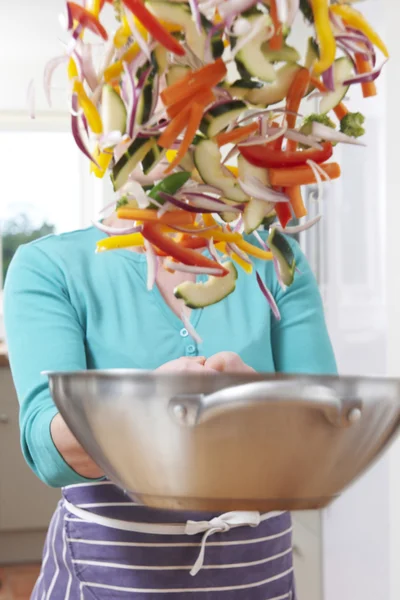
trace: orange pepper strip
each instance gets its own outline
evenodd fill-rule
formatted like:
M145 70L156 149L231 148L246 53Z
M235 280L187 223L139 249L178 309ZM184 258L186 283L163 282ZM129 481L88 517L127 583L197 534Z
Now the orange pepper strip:
M372 69L371 64L369 60L364 58L363 54L355 53L355 61L358 75L359 74L371 73ZM364 98L376 96L377 94L377 90L376 86L374 82L366 82L361 84L362 92Z
M304 204L303 200L300 186L292 186L290 187L284 188L283 192L289 197L290 203L292 207L295 217L299 219L307 215L307 210Z
M273 50L281 50L283 45L283 36L282 25L279 20L278 15L276 0L270 0L270 15L273 23L274 29L274 34L269 40L269 47Z
M123 207L117 210L117 214L118 218L147 222L156 222L160 224L175 225L179 225L192 224L194 219L193 214L180 210L173 211L165 213L160 217L158 217L157 210L147 209L138 209L126 207Z
M175 83L163 90L160 96L164 104L168 106L184 99L192 96L200 90L205 87L211 88L219 83L227 75L227 69L223 60L220 58L214 62L206 65L195 71L190 73Z
M313 171L310 166L306 165L307 166L302 166L287 168L272 168L268 169L268 173L271 185L274 187L289 187L299 185L309 185L317 182ZM331 179L336 179L340 177L341 172L339 164L332 162L319 165Z
M344 104L343 103L339 103L333 110L334 110L336 117L340 120L346 115L348 114L348 110ZM317 78L312 76L311 79L311 84L315 87L321 92L327 92L328 90L323 83L318 80Z
M226 144L233 143L237 143L244 140L248 137L253 133L257 132L259 128L259 124L257 122L253 122L248 125L241 127L236 128L228 132L224 132L217 135L215 139L220 147Z

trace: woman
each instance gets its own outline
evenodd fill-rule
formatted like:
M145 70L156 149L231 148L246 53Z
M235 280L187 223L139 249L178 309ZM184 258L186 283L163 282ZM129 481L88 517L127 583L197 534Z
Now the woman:
M272 264L256 260L256 266L275 297L283 319L275 320L253 277L240 272L236 291L219 304L191 313L190 320L204 341L200 350L180 321L181 304L172 291L188 274L171 274L160 268L156 287L149 293L146 288L146 258L139 251L121 250L99 255L94 252L96 242L105 235L92 228L58 236L50 236L19 249L8 272L5 293L5 314L10 360L21 408L20 419L23 454L31 468L48 485L62 488L62 499L49 528L40 577L31 598L38 600L126 599L145 600L198 598L202 600L295 600L289 513L252 514L230 529L232 515L219 520L204 527L192 522L209 521L220 515L177 513L156 510L136 505L118 488L104 479L102 472L78 444L54 406L43 370L65 371L91 369L134 368L210 374L216 371L249 372L253 371L328 374L337 371L316 282L298 246L291 240L299 266L293 285L285 293L279 286ZM184 524L191 521L187 534L171 535L165 527L172 523ZM118 226L118 220L112 215L106 224Z

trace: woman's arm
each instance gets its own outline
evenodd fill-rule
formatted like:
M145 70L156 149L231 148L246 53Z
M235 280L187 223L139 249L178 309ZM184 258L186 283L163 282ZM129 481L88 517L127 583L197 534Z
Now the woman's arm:
M277 321L272 316L272 343L275 366L277 372L329 375L337 373L337 367L325 320L321 296L314 276L305 257L295 241L288 238L296 257L296 261L299 272L296 273L294 283L284 292L275 277L272 290L281 314L281 321Z
M63 274L59 268L36 244L19 248L11 264L6 278L4 306L7 341L11 367L20 406L20 421L22 450L26 460L35 473L48 485L56 487L77 483L102 476L99 469L80 446L57 411L50 394L47 378L41 375L43 370L66 371L87 369L84 342L84 332L69 298Z

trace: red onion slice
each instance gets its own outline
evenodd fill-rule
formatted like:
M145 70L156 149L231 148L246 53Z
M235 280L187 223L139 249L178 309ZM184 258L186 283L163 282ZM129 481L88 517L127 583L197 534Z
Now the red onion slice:
M220 258L217 250L216 250L213 238L210 238L207 243L208 250L210 254L210 256L217 262L215 263L220 263Z
M144 242L144 246L146 251L147 271L147 288L149 291L152 290L155 284L156 280L158 263L158 259L154 250L151 244L145 239Z
M163 265L170 270L200 275L202 274L216 276L221 276L224 272L224 268L201 267L179 263L174 262L168 259L164 259Z
M33 79L32 79L29 84L27 90L27 104L29 112L30 117L31 119L35 119L36 114L35 113L35 83Z
M288 27L291 27L299 10L300 6L300 0L287 0L288 6L288 12L287 19L286 23Z
M333 68L332 66L322 73L322 79L323 83L325 86L329 91L334 91L335 89L334 79L333 74Z
M99 221L92 221L93 226L102 232L106 234L111 236L118 235L124 235L137 233L141 233L143 226L132 226L124 228L114 227L108 226Z
M320 150L324 147L319 143L319 139L326 139L324 138L320 138L314 135L309 135L303 134L295 130L287 130L285 134L286 138L308 146L312 148ZM335 131L332 128L331 131Z
M164 212L166 212L167 208L164 208L169 204L188 212L198 213L205 212L209 213L216 212L213 210L203 210L199 207L195 207L180 200L171 195L164 192L159 192L158 195L165 203L163 206ZM159 216L161 216L160 213L159 211Z
M254 265L250 259L247 254L240 249L235 243L228 243L227 245L233 253L234 253L238 256L246 263L250 265Z
M379 68L375 70L370 73L362 74L355 76L343 82L343 85L350 85L358 83L367 83L375 81L380 75L382 70L388 59L386 59Z
M276 319L280 322L281 318L280 311L272 294L262 280L257 270L256 275L257 282L270 307Z
M200 34L202 33L201 16L199 8L198 1L196 0L187 0L189 1L189 5L193 19L195 23L197 32Z
M95 91L99 83L97 75L94 66L93 62L92 49L90 44L82 44L81 57L82 55L82 69L83 75L87 82L92 92Z
M199 335L190 321L189 317L188 317L184 311L182 311L181 315L181 319L184 326L195 343L199 345L202 344L203 340L202 339Z
M261 237L258 231L256 230L255 229L252 233L253 235L257 240L263 250L268 251L269 251L269 249L267 245Z
M142 36L135 24L132 14L130 10L126 10L125 15L127 19L129 27L135 40L145 56L151 62L151 51L149 45L146 41Z
M349 144L363 146L367 145L358 139L347 135L339 131L333 129L327 126L313 121L312 126L312 136L320 140Z
M191 235L196 235L196 234L205 232L216 228L214 225L205 227L201 227L194 229L187 228L180 226L174 225L170 225L170 227L178 232L179 232ZM154 202L153 198L151 202Z
M318 215L313 218L308 220L304 223L296 226L288 226L284 228L278 223L271 226L275 228L279 231L287 234L294 235L301 233L308 230L314 226L322 219L322 215Z
M238 181L240 186L245 193L251 197L256 199L274 203L281 202L288 202L289 200L285 194L278 192L267 186L255 177L250 175L244 180L239 179Z
M74 112L71 116L71 126L73 137L78 147L82 152L85 155L100 169L100 167L91 154L86 145L83 139L81 131L79 124L78 105L78 97L76 93L73 92L71 102L72 100L72 109Z
M51 97L51 83L54 72L57 67L68 60L68 56L63 55L63 56L56 57L47 62L45 66L44 73L44 79L43 83L44 85L44 89L47 101L50 107L52 106Z

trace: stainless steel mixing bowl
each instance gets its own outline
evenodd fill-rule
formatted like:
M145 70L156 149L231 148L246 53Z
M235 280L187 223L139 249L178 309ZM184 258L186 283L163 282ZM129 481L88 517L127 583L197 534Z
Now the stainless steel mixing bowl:
M322 508L330 503L337 495L366 469L394 436L400 426L400 382L386 379L292 376L274 376L265 374L169 375L137 370L111 370L64 373L49 373L50 388L57 407L77 439L112 481L128 492L134 500L153 507L224 512L231 510L298 510Z

